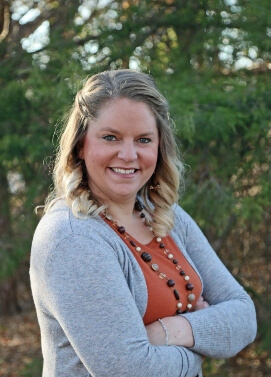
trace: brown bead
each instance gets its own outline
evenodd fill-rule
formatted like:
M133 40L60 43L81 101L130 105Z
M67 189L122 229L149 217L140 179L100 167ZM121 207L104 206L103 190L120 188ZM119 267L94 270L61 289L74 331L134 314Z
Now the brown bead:
M165 247L164 243L160 243L159 247L161 248L165 248Z
M178 291L175 289L174 290L174 295L177 300L181 299L180 298Z
M144 208L143 204L138 200L137 200L134 205L135 210L141 212Z
M152 260L152 256L148 253L147 252L143 252L141 255L141 258L146 262L150 262Z
M188 291L192 291L194 288L193 284L189 283L187 285L186 283L186 288Z
M145 218L145 214L142 212L140 215L141 218Z
M125 232L125 228L123 226L119 226L117 229L119 233L124 234Z
M185 271L183 270L181 270L180 273L181 276L184 276L185 275Z
M175 285L175 281L173 279L169 279L167 282L167 284L169 287L173 287Z

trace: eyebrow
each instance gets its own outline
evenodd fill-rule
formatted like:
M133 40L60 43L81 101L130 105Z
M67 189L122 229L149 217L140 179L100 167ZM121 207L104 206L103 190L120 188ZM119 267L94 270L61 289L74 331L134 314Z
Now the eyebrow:
M114 129L110 127L102 127L98 130L101 132L111 132L115 134L118 134L119 136L120 132L116 129ZM150 136L151 136L155 134L153 131L148 131L150 132L145 132L137 136L141 137Z
M114 129L110 127L102 127L98 129L100 130L98 131L103 132L110 132L119 134L118 130Z

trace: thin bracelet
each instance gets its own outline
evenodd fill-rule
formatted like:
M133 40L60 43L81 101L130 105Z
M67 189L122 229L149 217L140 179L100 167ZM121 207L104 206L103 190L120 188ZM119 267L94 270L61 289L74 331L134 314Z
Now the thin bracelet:
M164 332L165 330L166 338L165 345L167 345L168 347L169 334L168 330L163 321L161 320L163 319L158 319L158 320L163 328Z

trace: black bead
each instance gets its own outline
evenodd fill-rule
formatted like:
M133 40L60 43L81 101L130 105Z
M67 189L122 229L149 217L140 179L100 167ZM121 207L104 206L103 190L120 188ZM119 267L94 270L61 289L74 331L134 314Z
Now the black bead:
M177 309L176 314L178 315L182 314L182 311L179 309Z
M185 275L185 271L181 270L180 273L181 276L184 276Z
M145 218L145 214L142 212L140 215L141 218Z
M178 262L178 260L174 259L173 258L173 262L172 260L173 264L177 264Z
M130 240L130 244L134 247L136 247L136 245L134 241L132 240Z
M175 281L171 279L170 278L167 282L167 284L169 287L173 287L175 285Z
M135 203L134 207L136 211L137 211L141 212L144 208L143 204L142 204L138 199Z
M186 283L186 288L188 291L192 291L194 288L193 284L189 283L187 285Z
M165 247L164 243L160 243L159 247L161 248L165 248Z
M117 229L119 233L124 234L125 232L125 228L123 226L119 226Z
M181 299L180 298L178 291L175 289L174 290L174 295L177 300Z
M152 260L152 256L148 253L147 252L143 252L141 255L141 258L146 262L150 262Z

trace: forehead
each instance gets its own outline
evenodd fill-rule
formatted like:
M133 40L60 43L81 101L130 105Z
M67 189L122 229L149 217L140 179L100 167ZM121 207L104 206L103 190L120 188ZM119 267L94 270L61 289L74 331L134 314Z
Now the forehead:
M98 112L97 118L102 117L100 116L108 112L113 113L121 111L119 112L125 112L125 113L133 115L133 114L138 112L139 110L145 114L148 113L154 117L151 107L146 103L142 101L132 99L123 97L119 97L121 98L109 99L110 100L104 102Z
M146 128L157 129L157 124L156 119L151 109L147 104L143 102L125 98L118 98L107 101L103 104L100 109L95 120L94 121L90 121L89 126L94 126L95 124L98 126L113 125L118 128L124 125L128 128L127 126L139 128L137 127Z

